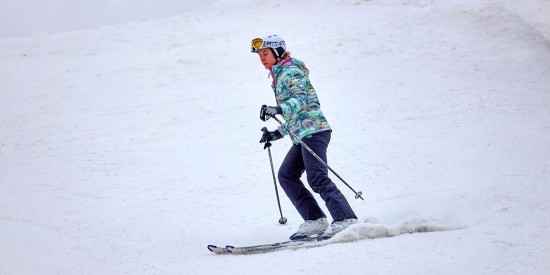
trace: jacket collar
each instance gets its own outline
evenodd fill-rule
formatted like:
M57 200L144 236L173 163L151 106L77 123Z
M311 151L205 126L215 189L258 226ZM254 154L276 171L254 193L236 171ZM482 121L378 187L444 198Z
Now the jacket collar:
M276 85L276 77L282 68L292 61L292 59L291 57L287 57L286 59L280 61L276 64L271 67L270 66L270 71L272 79L272 85Z

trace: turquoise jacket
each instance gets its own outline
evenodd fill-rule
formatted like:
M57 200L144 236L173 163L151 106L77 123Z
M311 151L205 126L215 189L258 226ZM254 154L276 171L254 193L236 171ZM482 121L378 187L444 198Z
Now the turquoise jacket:
M289 57L270 68L273 80L272 87L276 96L277 105L281 108L283 118L287 121L283 124L294 133L300 140L290 137L295 144L299 144L301 139L309 135L319 132L326 131L331 129L326 119L321 110L319 101L315 90L311 84L308 77L309 71L303 62ZM289 134L284 127L279 127L279 130L284 136Z

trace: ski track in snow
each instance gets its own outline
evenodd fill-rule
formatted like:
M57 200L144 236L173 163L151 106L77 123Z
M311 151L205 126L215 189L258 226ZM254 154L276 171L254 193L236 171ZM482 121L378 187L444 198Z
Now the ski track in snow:
M546 1L485 0L481 1L395 0L284 1L230 0L218 2L198 12L165 19L49 35L38 35L0 40L0 274L208 274L224 271L270 274L473 274L548 274L550 253L550 173L550 4ZM330 240L331 246L242 257L213 257L205 246L209 244L251 245L286 240L302 221L281 191L282 210L289 223L280 226L268 157L258 142L261 127L275 128L274 122L261 123L256 115L260 105L274 102L267 73L248 49L250 38L275 32L284 37L293 56L306 62L326 116L334 130L329 151L329 164L357 190L363 192L365 201L354 200L351 192L333 177L361 219L372 223L355 225ZM291 143L286 139L273 144L274 165L278 168Z

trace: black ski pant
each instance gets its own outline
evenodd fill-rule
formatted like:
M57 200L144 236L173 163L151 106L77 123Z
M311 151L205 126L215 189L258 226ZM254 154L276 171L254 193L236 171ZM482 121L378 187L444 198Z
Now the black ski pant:
M328 176L328 169L306 149L299 144L291 147L284 160L278 172L278 178L281 186L304 220L314 220L326 217L325 215L310 191L306 188L300 179L305 170L307 176L307 180L312 190L321 196L334 221L339 221L352 218L357 219L347 200ZM323 161L327 162L327 149L331 136L331 131L322 131L303 138L302 141L320 157Z

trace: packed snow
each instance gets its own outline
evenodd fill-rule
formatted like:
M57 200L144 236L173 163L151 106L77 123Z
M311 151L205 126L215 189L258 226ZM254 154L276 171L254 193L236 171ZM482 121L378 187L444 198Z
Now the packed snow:
M373 0L305 1L221 0L203 9L170 18L47 35L0 39L0 274L204 274L227 273L272 274L550 274L550 43L550 1L538 0L515 1L509 0ZM267 73L249 47L250 39L274 32L283 37L292 56L306 62L325 114L334 131L328 153L329 163L354 189L362 191L365 201L357 200L345 185L332 176L362 221L328 241L331 245L247 256L213 255L206 245L250 245L284 241L303 221L280 189L282 210L289 223L281 226L268 155L259 142L262 127L276 128L276 121L259 121L259 106L275 103ZM274 143L271 151L277 168L291 144L288 138Z

